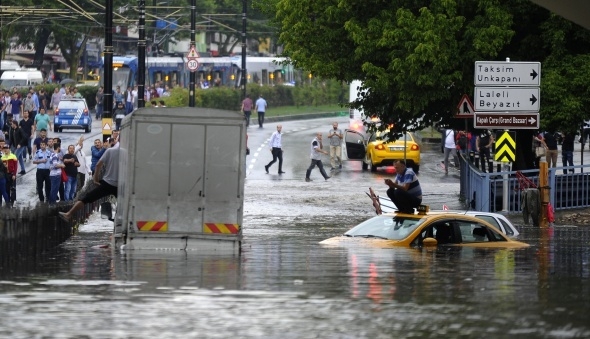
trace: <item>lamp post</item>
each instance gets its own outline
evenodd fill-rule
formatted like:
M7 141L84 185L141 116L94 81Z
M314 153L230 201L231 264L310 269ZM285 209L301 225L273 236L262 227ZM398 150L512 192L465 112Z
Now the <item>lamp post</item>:
M138 108L142 108L145 107L145 69L146 49L145 26L145 0L138 0L139 14L139 18L138 27L139 31L138 42L138 102Z
M112 86L113 68L113 41L112 37L113 25L113 0L106 0L105 11L105 34L104 57L104 85L103 106L104 108L102 126L103 126L103 141L106 141L106 138L111 135L113 126L112 122L113 100ZM107 125L111 127L110 129L104 128Z

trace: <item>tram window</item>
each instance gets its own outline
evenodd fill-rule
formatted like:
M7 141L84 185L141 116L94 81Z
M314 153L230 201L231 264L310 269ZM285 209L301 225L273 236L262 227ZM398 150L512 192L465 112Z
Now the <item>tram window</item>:
M262 84L264 85L268 85L268 81L269 77L268 70L264 69L260 72L262 72Z
M176 71L172 72L170 74L169 86L172 87L179 85L179 79L178 72Z

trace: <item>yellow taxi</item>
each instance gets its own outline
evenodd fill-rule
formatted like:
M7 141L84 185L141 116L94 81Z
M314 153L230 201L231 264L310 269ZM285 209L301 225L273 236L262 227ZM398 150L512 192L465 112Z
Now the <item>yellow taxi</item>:
M366 157L365 161L370 169L373 173L378 167L385 166L392 166L396 160L405 160L407 166L412 168L418 174L420 163L420 147L413 133L408 132L401 135L397 140L393 141L389 140L387 136L388 130L384 130L386 131L373 133L369 138L366 150Z
M412 168L417 174L420 166L421 149L417 138L413 133L409 132L402 134L397 140L392 141L387 138L388 130L367 135L361 131L351 130L347 129L345 132L345 141L343 149L343 160L351 160L362 161L362 170L370 169L374 173L378 167L387 166L392 166L395 161L400 160L405 160L407 166Z
M453 213L442 213L438 212L433 214L423 213L416 214L394 213L382 214L365 221L351 229L342 235L321 241L320 244L338 246L363 246L379 248L408 247L453 246L459 246L483 248L512 248L516 249L529 247L529 245L509 238L491 224L472 216Z

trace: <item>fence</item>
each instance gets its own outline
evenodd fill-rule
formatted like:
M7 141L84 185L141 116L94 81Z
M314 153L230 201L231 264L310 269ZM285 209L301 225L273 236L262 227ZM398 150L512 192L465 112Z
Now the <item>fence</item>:
M32 265L48 251L56 247L70 238L80 223L87 219L90 214L99 207L99 202L87 205L75 215L70 222L66 222L59 218L58 212L68 210L73 203L61 203L51 206L44 204L40 204L32 208L11 208L4 207L0 208L0 272L12 271L27 265Z
M461 154L459 160L461 177L460 182L460 195L466 206L479 211L494 212L498 211L513 212L521 212L522 191L517 176L517 172L501 168L503 165L496 165L496 172L482 173L476 164L478 159L471 156L465 156ZM578 165L574 166L549 168L550 201L555 210L590 207L590 165ZM538 186L539 180L539 173L537 169L519 171L526 177ZM488 170L495 166L489 165ZM568 174L563 174L564 169Z

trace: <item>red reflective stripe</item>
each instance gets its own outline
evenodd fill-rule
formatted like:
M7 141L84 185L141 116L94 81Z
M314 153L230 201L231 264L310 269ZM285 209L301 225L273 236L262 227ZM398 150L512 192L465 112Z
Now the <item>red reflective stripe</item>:
M234 234L238 233L238 229L236 224L225 224L225 225L228 229L230 232L230 233Z
M212 223L208 223L207 225L212 233L221 233L221 232L217 226L215 225L217 224Z
M167 222L156 222L151 229L153 231L158 231L167 224L165 223Z

